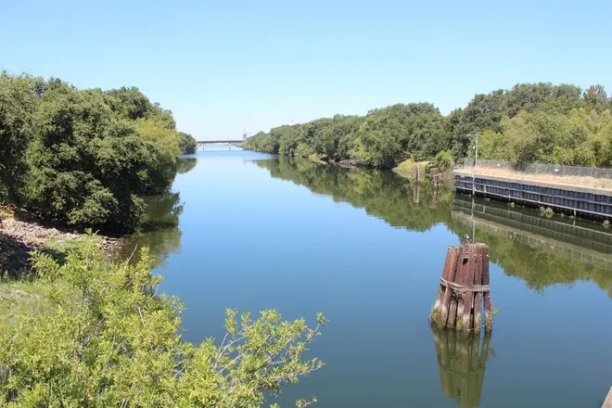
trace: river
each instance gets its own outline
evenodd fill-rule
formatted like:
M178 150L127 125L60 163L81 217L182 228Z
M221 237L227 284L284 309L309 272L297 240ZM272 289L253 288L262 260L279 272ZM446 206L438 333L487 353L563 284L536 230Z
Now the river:
M134 242L149 246L158 260L155 271L165 277L161 290L179 297L186 305L183 321L184 339L197 343L208 337L222 338L225 308L256 312L270 307L279 310L287 320L304 316L312 324L317 311L323 312L330 321L310 349L327 364L323 369L284 389L278 401L285 408L294 406L294 399L317 396L320 408L339 407L600 407L612 381L612 235L599 224L554 216L549 219L535 212L479 200L472 206L471 198L443 189L436 193L428 184L417 187L391 172L347 169L238 150L226 151L213 150L182 158L172 191L179 194L159 199L148 210L156 231L133 237ZM475 239L490 246L492 299L496 311L492 336L466 340L431 330L427 319L435 298L447 248L470 239L475 233Z

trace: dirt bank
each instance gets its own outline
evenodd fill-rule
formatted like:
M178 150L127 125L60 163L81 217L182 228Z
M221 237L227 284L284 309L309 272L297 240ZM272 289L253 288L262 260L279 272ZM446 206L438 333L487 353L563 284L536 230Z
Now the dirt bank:
M60 251L65 248L67 243L79 239L81 235L69 231L41 225L34 222L28 222L17 220L13 218L0 220L0 272L6 276L15 276L30 267L29 258L29 252L37 249L55 251ZM101 245L104 251L110 255L115 252L121 240L112 238L101 236Z

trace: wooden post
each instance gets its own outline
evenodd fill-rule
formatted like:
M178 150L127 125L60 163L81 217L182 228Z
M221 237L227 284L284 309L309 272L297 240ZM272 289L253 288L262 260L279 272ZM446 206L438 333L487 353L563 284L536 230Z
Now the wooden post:
M420 178L420 168L418 163L416 164L415 165L415 182L418 183Z
M482 310L484 301L485 321L485 328L487 332L492 330L492 316L489 279L489 255L488 246L481 244L467 244L457 247L449 247L436 300L430 316L432 323L438 327L445 327L457 329L465 333L474 332L480 332L482 323Z
M437 168L433 168L430 170L430 174L432 179L433 185L435 190L437 190L439 185L439 169Z

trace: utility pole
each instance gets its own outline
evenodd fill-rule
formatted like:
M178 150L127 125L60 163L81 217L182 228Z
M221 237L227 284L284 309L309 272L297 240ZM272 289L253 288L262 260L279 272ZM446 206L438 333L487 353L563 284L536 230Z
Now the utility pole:
M475 144L473 148L474 152L475 152L473 165L472 168L472 178L473 184L472 195L475 196L475 169L477 165L478 155L478 132L473 135L475 139Z
M473 134L475 140L475 144L473 148L474 152L474 160L472 168L472 206L471 210L472 228L472 243L475 243L475 223L474 218L475 196L475 169L477 165L478 155L478 133Z

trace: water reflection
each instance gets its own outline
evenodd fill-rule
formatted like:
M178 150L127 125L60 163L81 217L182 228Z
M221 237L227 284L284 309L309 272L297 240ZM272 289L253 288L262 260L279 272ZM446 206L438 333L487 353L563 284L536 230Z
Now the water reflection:
M492 202L475 204L472 211L471 201L464 196L457 195L454 200L452 215L454 231L475 230L476 240L489 244L491 261L499 264L507 275L518 277L526 281L528 287L541 293L546 287L557 284L572 284L577 281L591 280L612 297L612 235L591 223L558 218L551 220L536 216L534 211L519 209L511 209L507 206Z
M179 227L179 222L184 206L181 201L179 193L170 193L162 195L149 197L144 197L145 207L143 224L140 231L124 240L118 255L122 259L129 259L133 262L139 261L139 248L147 247L154 260L153 267L155 268L163 265L168 256L173 253L179 253L182 233ZM177 174L184 174L194 169L197 164L197 158L179 157L177 164Z
M390 171L371 170L367 169L352 170L330 165L321 165L311 161L281 157L277 160L261 160L255 162L257 166L269 170L272 177L291 181L296 184L305 186L315 193L332 196L335 201L348 203L357 208L364 208L369 215L382 219L392 226L418 231L426 231L440 223L450 223L453 193L451 189L434 189L431 184L423 184L419 186L413 186L405 179Z
M182 233L178 227L179 218L183 210L183 205L180 201L180 195L177 193L145 198L146 209L145 210L145 220L141 231L125 239L121 247L119 256L123 259L129 259L133 262L138 262L140 253L139 248L145 247L149 247L149 254L153 256L154 261L153 268L161 266L170 254L180 252L180 244Z
M197 163L197 159L196 158L188 157L181 157L178 159L177 168L177 172L178 174L182 174L186 173L190 171L195 167Z
M491 333L486 333L482 335L475 334L465 335L452 330L445 330L432 327L432 333L435 345L440 376L441 389L449 399L454 399L458 405L464 408L471 408L480 406L481 397L487 362L490 350Z
M489 245L491 260L501 266L507 275L518 277L526 281L529 288L538 291L555 284L570 284L579 280L592 280L612 298L612 236L598 224L556 217L549 219L539 216L536 211L517 208L513 209L506 205L492 202L477 201L473 207L471 198L454 194L452 189L442 187L438 190L428 183L415 184L390 172L371 170L351 170L329 165L320 165L310 161L281 157L277 160L263 160L254 162L257 166L269 170L272 177L291 181L296 184L305 186L315 193L331 196L336 202L345 202L385 221L392 226L417 231L426 231L443 222L463 242L474 238Z

